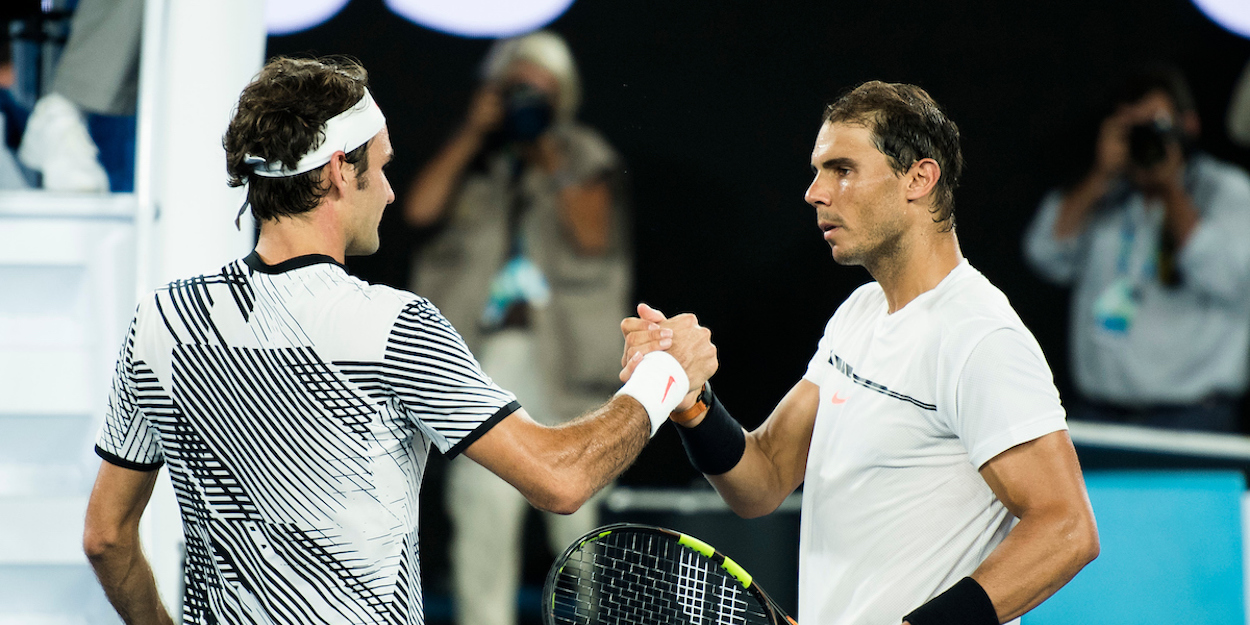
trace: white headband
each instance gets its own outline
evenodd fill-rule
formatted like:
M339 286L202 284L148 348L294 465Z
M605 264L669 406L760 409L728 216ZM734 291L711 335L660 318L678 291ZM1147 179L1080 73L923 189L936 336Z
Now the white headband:
M295 176L318 168L328 163L337 151L348 153L364 144L381 131L385 124L385 119L367 88L364 96L353 106L326 121L322 130L324 139L319 146L303 156L293 169L285 169L281 161L268 162L263 158L249 154L245 155L244 162L254 167L253 173L259 176L273 178Z

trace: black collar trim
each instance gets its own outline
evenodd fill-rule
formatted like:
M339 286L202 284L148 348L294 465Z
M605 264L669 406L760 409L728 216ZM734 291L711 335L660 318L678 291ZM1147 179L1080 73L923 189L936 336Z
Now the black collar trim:
M279 274L296 269L323 263L331 263L347 271L346 267L328 255L318 254L312 254L294 257L273 265L268 265L261 259L256 251L252 252L242 260L254 271L269 274Z

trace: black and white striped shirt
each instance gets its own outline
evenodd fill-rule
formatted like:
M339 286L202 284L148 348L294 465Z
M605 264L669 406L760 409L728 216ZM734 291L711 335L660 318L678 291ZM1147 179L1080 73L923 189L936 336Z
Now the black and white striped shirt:
M106 421L97 440L96 452L108 462L136 470L169 469L182 513L187 544L184 624L234 623L421 624L423 619L417 538L419 488L430 446L454 456L518 407L514 397L487 378L455 330L430 302L413 294L356 280L329 256L303 256L269 267L254 253L212 275L176 281L148 296L139 306L119 358Z

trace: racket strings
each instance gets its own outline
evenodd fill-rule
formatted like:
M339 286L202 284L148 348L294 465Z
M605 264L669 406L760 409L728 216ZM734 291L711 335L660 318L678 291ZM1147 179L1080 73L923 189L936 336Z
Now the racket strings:
M599 540L588 542L571 555L555 581L553 608L556 623L578 625L749 625L769 623L767 611L752 594L747 592L715 562L667 538L654 535L623 532L611 534Z

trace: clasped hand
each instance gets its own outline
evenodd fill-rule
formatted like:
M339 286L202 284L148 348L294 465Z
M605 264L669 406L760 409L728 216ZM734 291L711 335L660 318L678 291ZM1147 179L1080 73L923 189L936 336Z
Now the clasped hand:
M685 410L693 405L704 384L718 370L717 349L710 341L710 330L699 325L697 317L690 313L679 314L670 319L644 303L637 306L638 317L630 317L622 321L621 328L625 343L620 381L627 381L644 355L653 351L666 351L680 363L688 376L690 391L678 406L677 411Z

